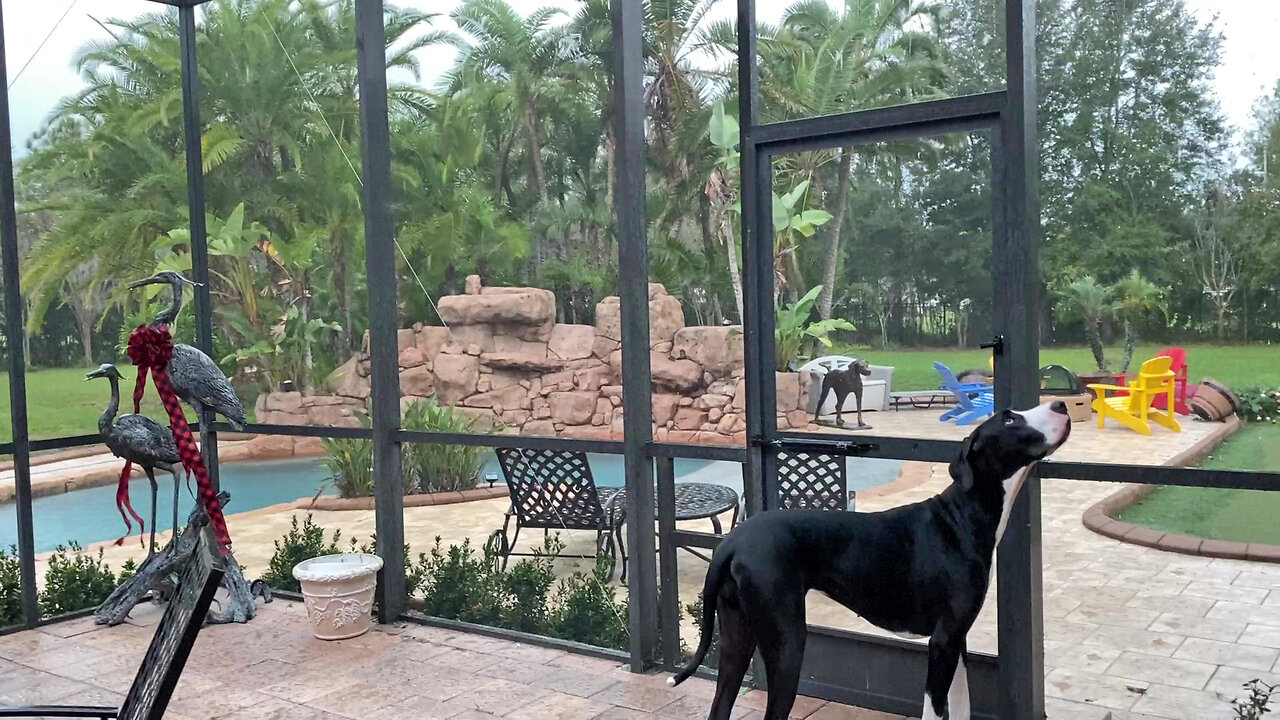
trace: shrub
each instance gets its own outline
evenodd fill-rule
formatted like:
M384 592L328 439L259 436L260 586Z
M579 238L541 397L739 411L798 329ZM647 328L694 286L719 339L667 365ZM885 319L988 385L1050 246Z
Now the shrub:
M626 602L615 600L616 588L606 583L613 564L608 558L598 556L595 566L590 573L577 572L561 581L556 598L556 605L548 635L602 647L624 649L628 648L628 606Z
M46 616L53 616L96 606L106 599L117 586L117 579L103 560L103 550L99 549L96 556L84 553L79 545L73 542L67 547L58 545L49 560L49 565L45 575L45 587L38 599L41 613Z
M423 612L433 616L495 626L499 626L498 590L496 586L495 555L492 549L487 547L478 558L468 539L460 545L450 545L446 550L442 548L441 538L437 537L430 553L425 559L423 570Z
M402 447L404 494L456 491L474 488L483 465L484 447L423 443L407 443ZM331 479L341 498L372 497L374 488L373 459L373 444L371 440L353 439L325 439L323 443L326 451L325 464L331 475ZM403 425L406 429L442 432L475 433L474 420L448 407L438 405L433 398L407 404L403 414ZM360 419L364 427L370 427L368 416L361 414Z
M300 592L300 584L292 575L292 568L302 561L321 556L339 553L338 543L340 538L340 531L335 530L330 541L326 543L324 529L313 522L312 514L308 513L300 526L296 515L292 517L290 530L279 540L274 541L275 552L269 562L268 569L262 578L271 589Z
M427 443L406 443L403 448L403 463L407 487L422 493L457 491L475 488L478 475L483 466L484 447ZM403 424L406 429L441 432L464 433L475 433L473 420L449 407L438 405L433 398L411 402L403 412Z
M341 498L368 497L373 495L374 479L372 466L373 462L373 444L371 440L363 439L348 439L326 438L322 441L326 454L324 463L331 475L331 479ZM367 415L359 414L360 420L365 427L371 427Z
M1280 684L1269 684L1257 678L1243 685L1248 694L1247 698L1233 700L1231 704L1237 720L1262 720L1264 714L1270 713L1270 706L1271 700L1280 690Z
M1267 422L1276 423L1280 418L1280 388L1266 389L1255 386L1249 386L1236 394L1240 402L1237 412L1244 421Z
M23 619L21 591L21 578L20 567L16 549L11 546L9 551L0 548L0 627L17 623Z

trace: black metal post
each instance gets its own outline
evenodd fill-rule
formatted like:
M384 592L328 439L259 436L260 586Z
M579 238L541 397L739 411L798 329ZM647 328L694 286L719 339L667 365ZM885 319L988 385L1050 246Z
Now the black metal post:
M398 358L395 242L392 208L391 158L385 56L385 26L382 0L361 0L356 3L356 38L362 144L363 193L369 302L372 409L371 414L374 447L375 499L375 522L378 553L383 562L377 591L379 622L392 622L407 609L404 563L403 488L401 460Z
M22 604L26 626L33 627L39 618L37 595L33 530L29 440L25 382L24 327L24 302L20 292L18 238L9 103L7 67L5 59L4 27L2 9L0 9L0 262L3 272L5 311L5 330L9 363L9 386L15 481L15 491Z
M1040 208L1038 194L1038 174L1035 0L1010 0L1006 1L1007 105L997 136L998 158L996 193L1003 196L997 207L994 253L996 331L1007 339L1005 350L996 357L997 404L1025 408L1038 403L1038 329ZM1012 510L1008 527L998 550L998 624L1000 716L1003 720L1038 720L1044 717L1044 689L1040 481L1032 472Z
M680 662L680 605L674 493L674 457L662 457L656 459L657 483L658 531L660 540L659 555L660 586L659 611L663 662L666 670L674 671Z
M771 309L769 284L761 285L760 248L765 242L757 237L757 227L764 227L753 221L761 206L755 133L758 123L757 90L758 84L755 0L738 0L737 15L738 41L740 156L740 180L739 195L741 212L742 262L744 293L744 372L746 393L745 408L747 429L748 453L744 473L745 515L750 516L768 507L763 501L766 456L761 444L777 430L773 409L776 380L772 372L772 359L764 352L765 308ZM771 242L769 246L768 263L772 263ZM771 315L767 327L772 328Z
M647 234L644 70L642 50L643 4L632 0L612 0L611 7L616 110L614 116L617 145L614 196L620 267L627 269L620 275L625 483L629 501L626 527L629 556L629 623L631 671L642 672L650 668L656 659L658 642L657 569L655 559L653 462L647 448L652 439L652 428Z
M187 175L187 188L193 280L198 284L194 289L194 300L196 347L210 357L214 356L212 336L212 309L209 285L209 278L204 175L203 170L199 72L196 53L197 32L194 6L181 6L178 10L182 84L185 152ZM220 488L216 431L212 427L215 415L207 408L199 418L201 452L215 491Z

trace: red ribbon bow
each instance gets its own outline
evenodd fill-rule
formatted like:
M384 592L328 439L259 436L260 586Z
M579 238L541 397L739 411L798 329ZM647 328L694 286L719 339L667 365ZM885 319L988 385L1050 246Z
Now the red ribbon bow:
M223 555L229 553L230 541L224 517L197 444L186 421L181 404L167 376L167 364L173 355L174 345L168 327L138 326L130 336L127 352L138 371L134 392L134 413L139 412L149 372L170 420L170 424L183 466L187 472L196 476L198 496L206 509ZM142 519L132 508L128 494L128 483L133 463L126 462L117 491L117 506L126 523L127 530L131 529L130 514L142 526Z

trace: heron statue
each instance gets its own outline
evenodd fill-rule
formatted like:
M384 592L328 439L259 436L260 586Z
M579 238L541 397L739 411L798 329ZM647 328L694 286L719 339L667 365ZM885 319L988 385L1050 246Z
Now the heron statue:
M133 414L117 415L120 400L119 381L122 376L113 364L102 364L99 369L86 375L85 381L105 377L110 381L110 399L99 419L99 430L107 446L115 456L139 465L147 475L152 490L150 538L148 558L155 552L158 485L154 472L156 468L170 472L174 479L173 532L176 536L178 525L178 496L182 468L178 451L170 430L145 415Z
M175 343L172 356L167 366L167 373L177 396L196 410L202 418L204 408L221 415L237 430L243 430L246 417L245 410L227 378L208 355L190 345ZM152 284L168 284L172 293L170 306L158 314L150 324L154 327L173 324L181 308L185 285L198 285L176 272L167 270L128 285L131 290Z

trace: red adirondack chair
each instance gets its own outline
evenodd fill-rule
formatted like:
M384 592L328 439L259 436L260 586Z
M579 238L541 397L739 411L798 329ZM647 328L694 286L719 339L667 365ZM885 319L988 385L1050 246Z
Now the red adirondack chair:
M1172 360L1171 369L1175 375L1175 413L1183 415L1190 415L1191 411L1187 404L1187 400L1194 395L1194 388L1189 390L1188 383L1188 373L1187 354L1186 350L1180 347L1172 347L1159 351L1158 356L1169 356ZM1156 397L1151 406L1164 411L1166 402L1165 397Z

